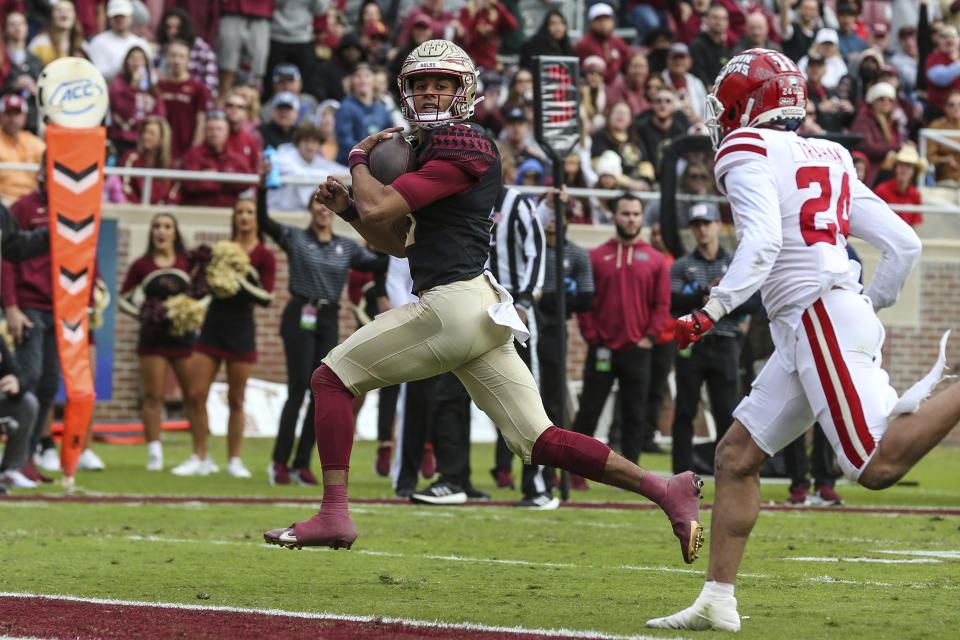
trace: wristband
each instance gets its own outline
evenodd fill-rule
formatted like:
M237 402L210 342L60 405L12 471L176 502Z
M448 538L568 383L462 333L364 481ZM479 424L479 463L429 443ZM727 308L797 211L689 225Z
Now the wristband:
M352 149L348 156L348 166L351 171L356 165L369 165L369 160L367 152L361 149Z
M349 207L342 212L338 212L337 215L342 219L348 223L359 219L359 213L356 207L355 201L351 198Z
M715 298L710 298L701 310L715 323L727 313L726 310L721 302Z

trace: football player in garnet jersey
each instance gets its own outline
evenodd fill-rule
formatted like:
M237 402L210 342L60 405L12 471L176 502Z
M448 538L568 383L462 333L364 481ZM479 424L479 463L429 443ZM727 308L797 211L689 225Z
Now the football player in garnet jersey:
M389 254L408 257L418 302L388 310L360 329L329 353L311 379L316 405L315 427L323 473L324 495L320 511L310 519L264 533L267 542L289 547L314 546L349 547L358 535L348 511L347 480L353 437L352 397L370 390L453 371L524 463L557 467L647 496L664 510L680 542L683 559L692 563L702 540L699 512L700 479L689 471L665 480L649 474L592 438L550 425L533 378L513 347L514 335L523 342L529 334L517 314L511 297L484 268L490 246L491 212L502 183L501 161L492 138L481 126L464 122L474 112L477 72L470 58L457 46L441 39L423 43L408 56L399 76L402 113L417 129L417 170L403 175L390 185L383 185L370 174L366 158L373 145L396 132L393 128L366 138L349 153L356 203L351 201L343 184L331 178L317 190L316 198L351 224L366 239Z
M693 605L671 616L647 621L648 628L739 630L740 622L733 587L747 539L758 515L760 496L759 471L764 461L819 421L846 475L869 489L882 489L895 483L960 420L960 386L955 385L924 403L944 371L946 335L941 339L939 360L930 374L898 398L880 364L884 330L874 310L894 304L922 249L915 232L857 178L850 153L838 144L820 139L803 139L792 132L805 117L805 80L794 63L780 52L753 48L734 57L719 74L707 104L717 149L714 166L718 188L730 199L739 245L730 265L703 308L677 320L675 332L679 348L684 348L710 330L716 321L760 289L776 350L754 383L750 393L733 412L735 420L717 448L715 462L716 487L707 582ZM859 265L849 260L845 249L848 233L861 238L883 252L876 272L864 296L858 283Z

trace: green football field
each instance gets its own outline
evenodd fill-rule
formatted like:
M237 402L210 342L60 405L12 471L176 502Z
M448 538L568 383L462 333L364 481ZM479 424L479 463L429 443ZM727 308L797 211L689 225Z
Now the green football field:
M646 630L644 621L689 606L701 588L708 551L692 566L684 565L666 519L659 510L621 507L646 504L643 498L597 485L572 499L588 505L543 513L477 503L456 507L425 507L399 501L391 503L362 502L351 509L361 535L351 551L287 550L262 544L262 531L308 517L317 507L302 500L321 497L318 488L268 486L265 470L271 442L249 439L243 457L255 475L252 480L235 480L224 473L204 478L184 478L143 471L144 447L97 445L109 469L77 476L85 496L124 495L130 499L116 502L0 500L0 591L157 602L214 605L385 617L530 629L562 629L617 636L712 637L726 634ZM738 587L743 638L960 638L960 570L960 449L939 448L897 486L878 494L843 482L837 487L851 509L763 510L751 538ZM393 498L387 479L373 475L374 443L358 442L354 450L350 498ZM492 445L473 445L474 485L492 492L495 501L520 499L519 492L491 489ZM186 434L167 436L165 452L168 469L190 455ZM149 501L151 496L267 498L275 502ZM788 492L784 483L764 483L764 505L780 504ZM642 464L660 472L669 468L669 456L643 456ZM214 438L211 450L222 463L223 440ZM58 494L56 485L17 496ZM703 505L712 502L713 484L706 482ZM710 511L703 511L708 543ZM932 508L917 514L903 511L922 507Z

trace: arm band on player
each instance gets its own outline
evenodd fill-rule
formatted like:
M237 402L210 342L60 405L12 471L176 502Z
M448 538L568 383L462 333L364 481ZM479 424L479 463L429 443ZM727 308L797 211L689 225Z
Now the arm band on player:
M350 171L357 165L369 165L369 160L367 152L361 149L352 149L348 155L348 164Z
M348 223L359 219L359 213L356 207L355 201L351 198L349 207L342 212L338 212L337 215L342 219Z

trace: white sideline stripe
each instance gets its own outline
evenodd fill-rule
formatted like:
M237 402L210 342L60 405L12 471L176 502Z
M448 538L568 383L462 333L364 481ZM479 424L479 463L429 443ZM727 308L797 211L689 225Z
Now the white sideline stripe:
M803 562L837 563L841 562L862 563L893 564L938 564L943 562L935 558L911 558L901 559L858 557L789 557L784 560Z
M164 602L153 602L81 597L68 595L56 595L9 592L0 592L0 598L40 598L50 600L62 600L95 604L115 605L164 609L180 609L237 613L248 613L280 617L289 617L313 620L331 620L347 622L401 624L414 627L427 628L454 629L513 634L533 634L606 640L657 640L656 636L639 635L631 636L614 635L595 631L580 631L564 629L552 629L493 626L471 623L446 623L400 618L389 618L372 615L356 615L287 611L279 609L266 609Z
M56 640L52 638L44 638L33 636L19 636L1 635L0 640Z

